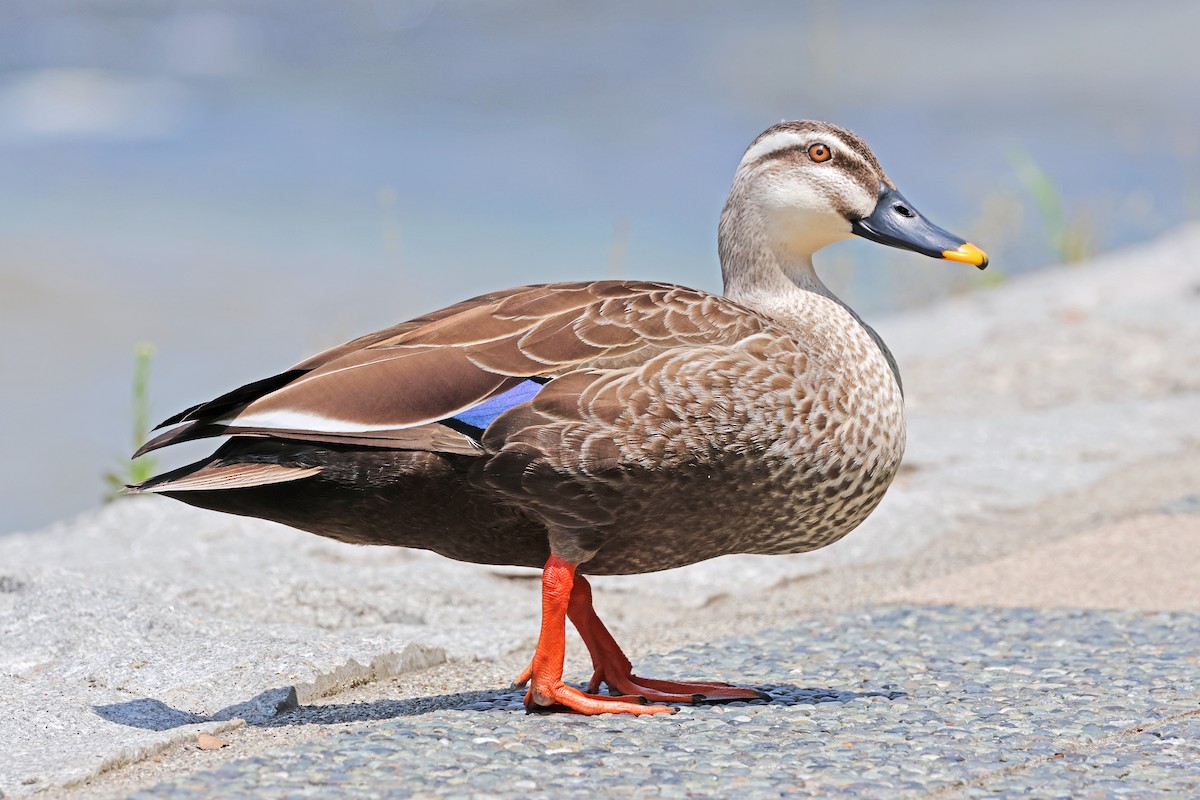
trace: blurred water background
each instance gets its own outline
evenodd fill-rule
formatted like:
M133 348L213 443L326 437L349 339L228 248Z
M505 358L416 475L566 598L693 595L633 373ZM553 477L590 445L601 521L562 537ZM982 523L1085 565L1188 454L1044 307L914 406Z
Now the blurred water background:
M660 279L719 290L714 227L734 167L748 142L767 125L784 118L821 117L854 129L870 143L901 190L933 220L985 247L995 266L986 273L854 241L818 255L818 267L837 291L870 318L950 293L981 290L1016 273L1144 240L1200 215L1199 4L1182 2L847 2L480 2L288 0L6 0L0 7L0 490L0 532L34 527L96 504L104 494L103 474L129 451L133 349L142 340L156 345L149 392L154 419L281 369L320 348L469 295L513 284L610 276Z

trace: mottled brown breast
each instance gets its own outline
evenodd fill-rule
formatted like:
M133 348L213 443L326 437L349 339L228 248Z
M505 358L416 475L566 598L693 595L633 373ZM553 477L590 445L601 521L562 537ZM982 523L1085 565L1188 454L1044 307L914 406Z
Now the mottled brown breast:
M901 392L887 357L870 333L837 302L815 297L810 326L796 331L774 326L731 343L680 347L659 354L640 366L617 370L582 369L552 382L530 405L511 410L494 424L485 443L498 452L478 466L473 480L547 522L557 550L579 559L591 557L584 569L594 573L640 572L675 567L728 553L795 553L827 545L854 529L878 503L898 467L905 439ZM831 338L824 327L837 326L839 335Z

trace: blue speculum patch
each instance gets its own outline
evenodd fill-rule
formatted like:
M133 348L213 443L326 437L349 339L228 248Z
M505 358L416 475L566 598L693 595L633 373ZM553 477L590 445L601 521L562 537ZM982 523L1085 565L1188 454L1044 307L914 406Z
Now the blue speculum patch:
M496 396L458 414L451 418L465 424L482 430L487 428L500 414L517 405L526 402L534 397L542 387L542 383L532 380L525 380L516 386Z

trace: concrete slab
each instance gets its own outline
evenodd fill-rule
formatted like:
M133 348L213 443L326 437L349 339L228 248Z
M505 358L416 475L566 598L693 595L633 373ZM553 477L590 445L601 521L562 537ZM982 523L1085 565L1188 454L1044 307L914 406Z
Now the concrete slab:
M1047 608L1056 607L1140 609L1150 611L1200 611L1200 514L1181 513L1146 516L1119 522L1041 548L1015 554L908 587L885 598L890 602Z

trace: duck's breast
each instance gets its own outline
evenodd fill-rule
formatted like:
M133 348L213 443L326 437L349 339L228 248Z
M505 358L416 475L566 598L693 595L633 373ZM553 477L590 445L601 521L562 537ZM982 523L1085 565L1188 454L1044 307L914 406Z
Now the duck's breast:
M540 395L512 426L504 451L483 472L493 487L546 520L561 537L575 537L579 552L594 553L585 568L592 573L640 572L675 567L724 554L801 552L829 544L854 528L877 505L898 467L905 437L901 392L888 361L867 333L832 342L815 331L818 343L770 330L730 345L684 348L664 353L639 368L606 374L583 373Z

